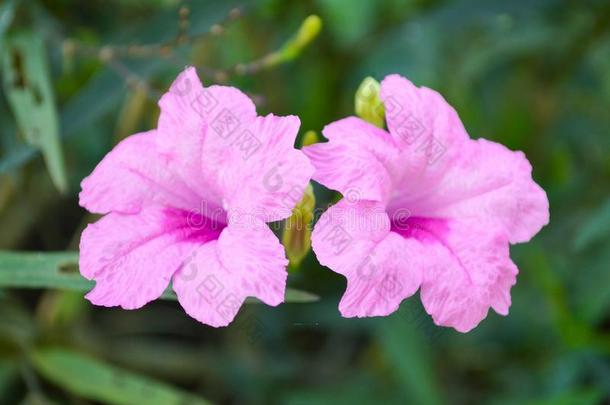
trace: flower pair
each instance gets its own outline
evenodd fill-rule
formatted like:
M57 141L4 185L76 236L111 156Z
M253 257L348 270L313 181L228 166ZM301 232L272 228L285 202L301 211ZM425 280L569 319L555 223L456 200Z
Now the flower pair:
M87 298L96 305L136 309L161 296L170 283L185 311L199 321L215 327L230 324L247 296L254 296L272 307L284 301L287 262L284 249L266 223L288 218L311 178L346 197L321 216L312 233L312 247L320 263L345 276L349 281L339 309L344 316L384 316L396 310L400 302L420 289L422 302L437 324L468 332L485 317L490 307L500 314L507 314L517 269L509 258L509 243L526 242L548 222L548 203L544 191L531 179L531 167L523 154L485 140L470 140L455 112L438 93L426 88L418 88L402 77L391 75L382 82L381 93L389 133L353 116L328 125L323 132L330 141L295 150L294 143L300 124L298 117L257 116L252 100L235 88L222 86L203 87L193 68L187 68L159 101L161 111L157 129L132 136L118 144L82 183L80 204L92 212L106 215L82 233L80 265L82 275L97 282Z

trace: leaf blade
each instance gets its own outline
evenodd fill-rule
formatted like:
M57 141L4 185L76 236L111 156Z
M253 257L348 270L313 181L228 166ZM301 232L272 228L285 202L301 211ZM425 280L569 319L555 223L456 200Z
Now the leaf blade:
M83 278L78 271L78 252L18 252L0 251L0 288L19 288L54 289L83 292L87 292L93 288L94 282ZM305 303L317 301L319 297L309 292L288 288L286 289L286 303ZM160 298L168 300L176 300L176 295L169 287ZM253 299L247 299L247 303L260 302Z
M48 172L54 184L60 192L65 192L68 186L67 177L59 133L59 119L54 97L43 38L34 32L25 31L7 37L3 47L2 64L4 81L3 86L17 125L28 143L42 152Z
M164 383L148 377L107 364L90 356L66 349L58 348L47 348L34 351L30 356L35 369L47 379L71 393L88 399L116 405L126 405L146 403L153 405L187 403L197 405L210 405L210 402Z

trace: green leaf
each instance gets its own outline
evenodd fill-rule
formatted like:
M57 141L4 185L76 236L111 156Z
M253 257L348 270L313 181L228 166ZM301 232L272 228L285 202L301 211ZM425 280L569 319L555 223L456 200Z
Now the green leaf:
M24 288L55 289L72 291L87 292L93 288L94 282L83 278L78 271L78 252L12 252L0 251L0 288ZM307 292L288 288L286 292L286 303L303 303L317 301L319 297ZM176 295L169 287L160 298L170 300L176 300ZM260 302L249 298L246 302L251 303Z
M6 38L2 59L4 91L18 126L28 143L41 150L52 181L61 192L65 192L67 188L67 180L65 166L59 136L59 122L53 94L43 40L39 35L32 32L23 32Z
M49 288L78 291L87 291L93 287L93 283L83 278L78 272L77 262L78 254L74 252L32 253L0 252L0 287L15 288Z
M583 261L579 262L579 267L580 271L572 278L570 290L572 294L576 316L591 324L597 324L603 321L607 316L610 305L610 290L607 285L610 285L610 273L608 270L608 263L610 263L610 244L606 244L605 246L601 246L599 252L589 254Z
M90 400L119 405L136 405L145 404L149 405L184 404L204 405L210 402L164 383L105 363L86 355L66 349L58 348L49 348L35 351L31 355L31 360L36 370L50 381L71 393Z

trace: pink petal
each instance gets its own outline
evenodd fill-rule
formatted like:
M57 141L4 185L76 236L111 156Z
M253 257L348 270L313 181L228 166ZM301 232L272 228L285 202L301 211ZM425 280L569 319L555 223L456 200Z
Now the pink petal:
M545 191L532 180L532 167L523 153L511 151L502 145L482 139L468 143L468 148L464 149L463 154L451 167L438 185L430 193L419 200L404 198L399 202L394 202L394 206L409 206L416 215L431 217L483 219L492 219L502 226L507 233L511 243L527 242L549 221L549 206Z
M176 221L174 215L168 215L167 209L159 207L144 208L139 214L128 215L113 213L108 214L97 222L88 226L81 236L79 265L81 274L86 278L96 280L96 287L86 296L94 305L109 306L120 306L125 309L136 309L159 297L167 287L172 276L186 258L197 246L205 241L200 238L190 239L192 231L184 221Z
M431 234L433 242L428 245L428 259L435 264L425 275L421 288L421 299L427 312L431 315L437 325L454 327L458 331L465 333L476 327L481 320L485 318L490 307L494 308L500 315L507 315L510 304L510 287L515 284L518 270L509 257L509 243L504 231L492 222L480 220L472 221L449 220L445 223L447 230L441 234L422 222L421 232Z
M257 117L254 105L246 95L233 87L215 86L203 88L193 68L188 68L176 79L169 92L164 95L159 103L161 110L158 147L181 163L174 169L204 196L204 200L215 207L252 212L266 221L282 220L290 215L294 206L300 199L313 171L308 160L301 151L294 149L294 143L300 124L298 116L280 117L275 116Z
M158 142L160 149L167 153L175 153L183 156L200 150L198 146L202 140L204 127L211 126L219 130L224 126L229 127L231 117L244 124L256 117L255 107L250 98L237 89L229 86L212 86L204 88L194 67L188 67L175 80L167 93L160 99L159 104L161 111L158 125L159 135Z
M456 112L438 92L424 87L417 87L406 79L398 75L389 75L381 82L381 98L384 103L387 124L400 156L401 174L395 177L394 192L407 194L411 200L417 201L420 197L431 193L457 158L461 155L464 144L470 140ZM412 210L417 207L401 206Z
M356 117L349 117L329 124L324 128L323 133L330 141L316 144L303 148L303 152L310 158L316 170L313 179L329 188L340 192L351 201L368 200L381 201L387 198L392 185L393 167L396 163L397 151L393 141L388 133Z
M197 193L187 185L183 179L171 170L171 162L168 157L160 154L155 150L156 130L133 135L120 142L110 153L108 153L89 176L81 182L82 191L79 195L79 204L91 212L103 214L111 211L127 213L136 213L146 204L156 203L174 206L178 208L193 209L199 205L200 198Z
M395 183L395 191L388 205L388 211L391 215L398 209L409 209L414 216L442 218L464 217L471 218L493 218L506 228L511 243L526 242L548 222L548 201L544 192L532 179L530 164L521 152L512 152L503 146L482 139L477 141L470 140L455 110L436 92L424 87L419 88L398 75L390 75L382 83L381 96L386 108L386 119L391 133L399 147L403 163L403 173Z
M204 147L204 154L210 163L219 167L219 179L229 211L251 214L267 222L280 220L290 216L294 207L300 200L313 172L309 159L300 151L293 147L300 124L297 116L278 117L271 114L264 117L258 117L248 125L244 132L250 141L237 141L232 144L225 144L220 151L217 144L208 145L207 136Z
M358 266L358 270L349 274L347 289L340 302L339 309L343 317L351 317L386 316L397 310L401 302L415 293L421 284L422 274L426 270L425 251L421 243L416 240L403 238L394 232L390 232L383 240L378 243L365 259Z
M251 216L245 216L240 218L232 218L232 222L221 234L218 243L218 252L219 258L224 267L239 273L241 277L241 289L248 296L256 297L268 305L276 306L284 301L287 276L286 266L288 265L284 249L279 240L266 223Z
M170 156L176 163L173 168L190 187L196 190L205 204L216 210L224 207L223 195L224 191L218 178L224 171L223 166L229 165L225 155L230 152L237 153L236 149L231 147L231 143L256 116L255 107L250 98L234 87L218 86L203 87L194 67L189 67L179 75L168 91L159 102L161 111L158 124L157 146L161 152Z
M283 249L276 237L266 225L260 221L251 218L250 222L233 223L222 232L219 240L208 243L198 249L185 266L176 273L173 280L173 287L182 306L189 315L201 322L215 327L226 326L233 320L247 296L255 296L267 304L275 306L284 301L287 272L285 268L287 264Z
M349 317L378 316L388 315L396 310L402 300L412 295L419 288L424 257L421 243L414 239L405 239L390 230L389 218L380 204L372 202L353 202L343 199L324 213L315 226L312 236L312 246L320 263L345 276L348 281L347 289L341 301L339 308L343 316Z
M233 320L247 296L241 292L239 285L239 275L222 266L218 256L218 241L213 241L202 246L196 250L194 255L189 258L185 264L173 277L173 288L177 295L179 303L190 316L205 324L215 327L226 326Z
M433 147L436 141L446 149L451 149L467 140L468 136L456 112L439 93L426 87L418 87L402 76L394 74L388 76L382 81L380 96L384 104L387 126L394 140L401 149L407 150L422 160L428 159L432 156L425 156L432 151L426 149ZM423 149L423 153L416 153Z

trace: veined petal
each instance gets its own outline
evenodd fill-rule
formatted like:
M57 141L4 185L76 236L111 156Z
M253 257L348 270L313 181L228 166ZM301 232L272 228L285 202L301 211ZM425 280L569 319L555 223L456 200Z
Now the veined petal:
M308 159L301 151L294 148L294 143L300 124L298 117L294 116L279 117L271 114L263 117L258 117L249 124L240 136L222 145L214 144L208 148L208 137L204 146L204 154L208 160L212 158L218 168L218 177L230 210L254 216L266 222L280 220L290 216L294 207L300 201L314 170Z
M157 141L161 151L183 155L188 154L190 150L199 151L198 145L202 142L204 126L210 126L218 130L229 130L239 122L243 124L256 117L255 107L250 98L237 89L229 86L212 86L204 88L194 67L187 67L176 79L171 86L169 91L163 95L159 102L161 111L158 126L160 134Z
M85 296L95 305L108 306L120 306L125 309L136 309L159 297L167 287L172 276L181 265L183 261L198 245L216 237L219 232L200 233L193 239L193 229L189 227L185 216L172 215L166 208L152 206L143 209L137 214L130 215L115 213L108 214L97 222L88 226L81 236L79 265L81 274L86 278L96 281L96 287Z
M174 169L187 184L201 196L201 200L214 209L223 208L224 191L218 178L223 172L222 164L228 164L226 154L231 151L237 155L237 150L227 147L231 135L239 133L257 117L255 107L249 97L234 87L218 86L203 87L194 67L189 67L179 75L170 88L159 101L161 111L158 124L157 148L163 153L173 158L176 162Z
M472 221L449 220L445 222L446 230L441 233L423 223L417 231L428 236L428 257L435 265L425 274L421 289L421 300L426 310L433 318L437 325L452 327L461 332L467 332L477 326L480 321L486 317L488 310L492 308L501 315L507 315L510 304L510 289L515 283L518 270L509 257L509 243L505 232L492 222L479 220Z
M223 231L218 241L213 241L202 246L174 276L173 287L182 306L189 315L201 322L215 327L226 326L233 320L247 296L254 296L269 305L275 306L284 301L287 274L286 269L287 262L283 249L278 240L265 223L250 216L248 220L243 219L237 223L233 223Z
M403 300L413 295L421 285L422 275L426 270L425 249L419 241L411 239L405 239L391 231L378 243L374 247L365 258L363 262L358 263L355 271L346 276L348 280L347 287L339 305L339 310L344 317L353 317L386 316L396 311Z
M215 327L227 326L235 317L246 297L239 285L239 275L223 267L218 256L218 241L213 241L198 248L195 252L176 273L173 278L173 288L183 309L192 317L205 324Z
M461 156L464 144L470 140L456 112L438 92L425 87L417 87L408 80L398 75L390 75L383 80L381 86L381 98L384 103L386 114L386 121L391 135L399 151L400 173L396 178L392 199L405 195L413 199L432 192L456 159Z
M158 143L160 149L180 162L175 170L211 205L229 210L237 209L251 213L268 222L283 219L290 216L292 209L300 199L311 176L313 169L305 155L293 147L300 123L297 116L280 117L272 115L257 118L254 104L246 95L233 87L219 86L202 87L194 68L187 68L177 79L159 103L161 110Z
M388 133L356 117L349 117L330 124L324 128L323 133L330 141L323 143L319 143L303 148L303 152L310 158L316 170L313 175L313 179L327 187L340 192L351 201L367 200L382 201L387 198L392 187L392 176L397 173L396 160L398 151Z
M526 242L549 222L548 201L543 190L532 180L530 164L521 152L513 152L501 145L482 139L470 140L455 110L436 92L424 87L418 88L406 79L392 74L382 81L382 99L386 105L386 119L392 135L401 149L401 159L404 163L402 173L393 190L388 206L388 212L392 214L399 209L408 209L416 216L436 218L493 218L505 228L511 243Z
M347 288L339 307L342 315L348 317L379 316L388 315L397 309L401 301L415 293L419 287L421 282L423 252L419 241L405 239L390 230L390 221L381 204L372 202L350 202L345 199L328 209L315 226L312 236L312 245L320 263L345 276L348 281Z
M287 276L286 268L288 261L285 255L285 251L279 240L266 223L255 217L246 216L232 221L220 236L218 243L218 255L223 267L239 273L242 291L249 296L256 297L268 305L276 306L284 302Z
M172 169L173 165L169 157L158 153L155 146L157 132L153 130L128 137L118 144L112 151L107 154L90 175L83 180L81 184L82 190L79 195L79 204L91 212L102 214L112 211L126 213L137 213L146 204L161 204L186 209L193 209L199 206L200 196L182 180Z
M312 246L320 264L328 267L339 274L346 275L355 270L354 263L362 263L368 254L390 231L390 221L381 204L376 202L366 201L353 202L343 199L336 204L330 207L319 219L315 225L312 234Z
M456 112L439 93L426 87L417 87L407 79L399 75L394 74L386 77L381 84L381 98L384 104L387 126L392 137L401 149L411 149L416 150L422 147L422 143L433 138L448 149L452 146L456 146L465 141L469 138Z
M498 223L506 232L511 243L519 243L529 241L549 220L549 205L545 191L532 180L532 167L523 153L511 151L502 145L482 139L470 141L462 156L447 172L440 183L428 195L415 199L406 197L394 204L398 206L409 206L417 215L440 218L456 218L482 220L490 219Z

